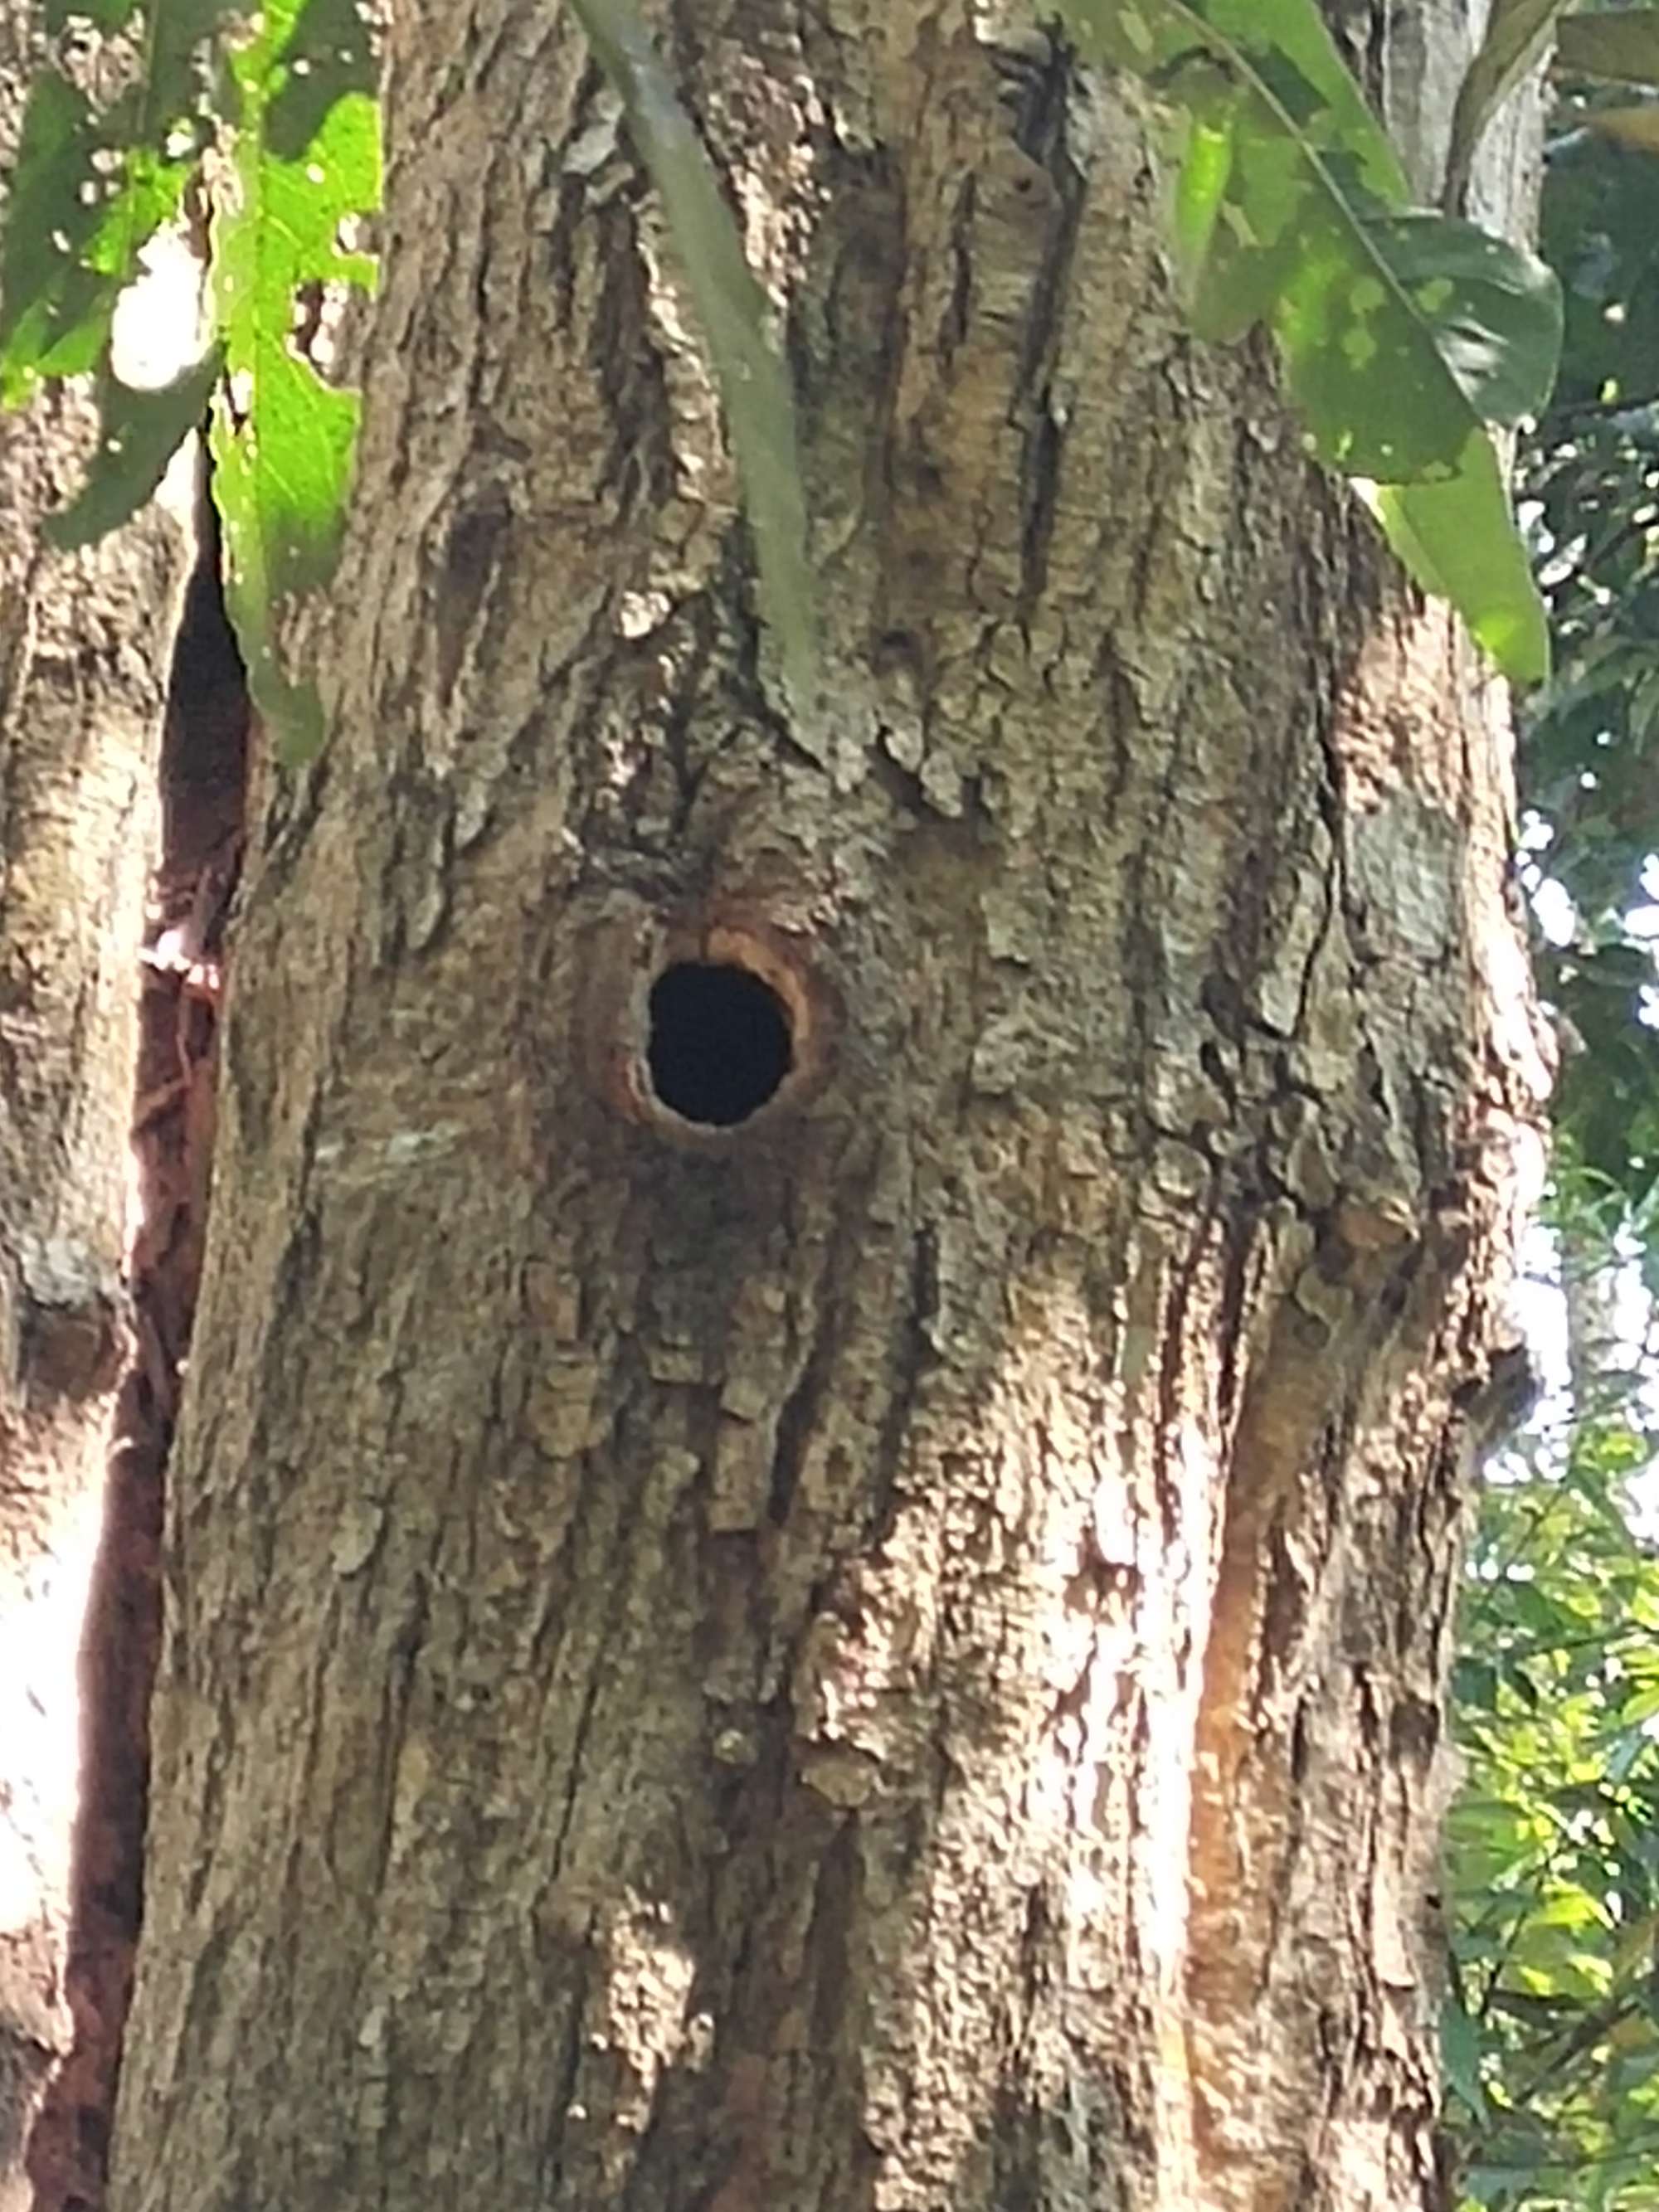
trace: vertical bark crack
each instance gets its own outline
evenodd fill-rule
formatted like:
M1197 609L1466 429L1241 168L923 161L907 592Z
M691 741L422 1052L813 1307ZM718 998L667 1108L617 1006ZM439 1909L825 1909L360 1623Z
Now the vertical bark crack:
M36 2212L95 2212L104 2201L116 2084L143 1905L149 1706L161 1640L160 1556L165 1477L197 1297L206 1220L227 919L240 862L249 720L246 675L228 622L220 580L218 535L209 514L175 641L160 765L161 840L137 984L141 994L126 1267L134 1346L117 1402L100 1551L90 1589L81 1652L82 1784L75 1836L65 1990L73 2023L72 2046L48 2089L31 2134L27 2163Z

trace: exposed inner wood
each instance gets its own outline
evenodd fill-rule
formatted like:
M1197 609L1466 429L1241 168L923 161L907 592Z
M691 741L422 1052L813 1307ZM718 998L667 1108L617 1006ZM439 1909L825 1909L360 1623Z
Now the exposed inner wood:
M188 590L174 650L160 765L161 840L143 942L126 1275L133 1328L132 1358L119 1385L100 1540L85 1613L81 1658L82 1729L80 1805L73 1837L69 1942L64 1982L73 2041L48 2087L32 2130L27 2160L36 2212L94 2212L103 2202L119 2058L143 1907L149 1702L161 1637L160 1548L164 1485L195 1312L208 1208L228 916L240 863L248 715L246 686L218 586L216 544L210 536Z

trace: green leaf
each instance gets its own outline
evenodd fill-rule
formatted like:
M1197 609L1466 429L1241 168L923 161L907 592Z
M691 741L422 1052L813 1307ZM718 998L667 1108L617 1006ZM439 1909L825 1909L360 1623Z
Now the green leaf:
M1448 162L1447 204L1460 205L1469 170L1485 129L1498 107L1540 58L1565 0L1494 0L1483 42L1461 85L1454 113Z
M266 123L292 76L293 40L302 19L296 0L267 0L258 38L229 55L237 112L231 139L231 179L213 214L211 272L216 325L224 339L226 380L214 407L210 434L215 495L224 528L227 603L247 668L250 693L286 764L313 757L324 739L322 711L315 690L283 669L275 633L283 606L331 576L343 531L360 410L357 394L326 385L294 334L303 294L315 303L323 287L371 283L372 260L342 246L343 228L379 204L380 176L378 104L361 86L362 30L334 34L322 66L301 74L324 77L313 135L291 155L276 149Z
M9 406L27 399L39 378L59 365L52 356L64 353L67 372L91 366L106 331L114 292L88 269L82 255L99 222L99 209L82 187L98 188L94 158L106 144L84 95L52 71L37 76L30 91L6 209L4 236L0 244L0 396Z
M1480 429L1472 434L1455 474L1442 482L1377 486L1370 501L1393 548L1419 582L1456 607L1475 640L1510 680L1528 684L1547 681L1550 665L1550 639L1545 611L1534 585L1526 550L1515 530L1507 496L1488 438Z
M1397 483L1452 470L1480 420L1507 421L1540 404L1553 380L1561 329L1559 284L1537 259L1464 223L1405 208L1405 179L1309 0L1071 0L1111 58L1132 64L1184 118L1176 229L1194 325L1201 336L1230 338L1262 320L1277 337L1289 385L1319 456L1346 471Z
M106 108L95 113L83 94L54 68L43 69L32 83L0 245L0 404L21 404L43 377L78 373L96 366L103 355L116 299L136 273L142 248L178 212L182 193L208 136L206 61L210 36L228 17L222 0L149 0L148 10L137 9L143 74ZM100 5L89 12L109 28L120 25L135 9ZM64 29L73 11L58 3L49 10L48 28Z
M307 0L297 16L274 76L276 88L264 115L265 140L271 153L285 160L298 159L316 137L334 102L349 93L378 95L378 81L374 56L358 0Z
M1565 1467L1488 1480L1464 1601L1460 1645L1512 1669L1522 1654L1544 1692L1535 1710L1524 1711L1502 1690L1491 1708L1464 1705L1456 1717L1468 1778L1448 1829L1455 1984L1476 2015L1485 2114L1449 2105L1447 2128L1462 2162L1486 2175L1504 2212L1560 2212L1598 2201L1592 2174L1611 2176L1606 2204L1634 2212L1648 2200L1630 2191L1632 2174L1654 2172L1650 2150L1620 2168L1612 2150L1652 2138L1652 2083L1659 2067L1650 1991L1655 1929L1659 1927L1659 1747L1622 1723L1659 1676L1659 1653L1647 1615L1659 1568L1620 1508L1627 1480L1647 1465L1629 1419L1638 1400L1633 1378L1626 1401L1575 1428ZM1625 1228L1598 1215L1601 1182L1570 1159L1558 1161L1551 1215L1568 1264L1599 1272L1620 1263ZM1482 1683L1463 1662L1459 1678L1478 1692Z
M1511 421L1542 404L1553 381L1561 330L1560 288L1544 265L1469 225L1415 211L1349 223L1322 219L1310 209L1297 233L1298 252L1271 313L1291 395L1301 409L1320 458L1347 472L1399 484L1452 471L1482 421Z
M0 399L17 404L42 376L92 368L104 362L117 301L156 231L178 214L185 185L216 129L228 158L212 210L210 288L222 353L161 391L130 392L106 370L99 386L105 421L99 461L82 494L52 527L60 544L81 544L113 526L153 490L179 436L200 416L220 361L229 381L214 405L210 434L226 544L228 605L240 639L255 703L271 729L279 757L297 758L321 742L317 694L282 670L274 640L283 605L331 573L343 520L358 416L357 396L325 384L296 335L296 325L323 313L331 290L372 281L372 259L342 245L343 228L379 204L380 146L375 69L366 29L349 0L269 0L256 14L211 0L94 0L94 20L112 29L131 15L143 75L99 115L64 76L47 69L32 90L0 253ZM47 0L48 29L65 31L76 13L69 0Z
M1534 256L1519 252L1475 225L1415 211L1383 219L1374 226L1375 238L1399 285L1434 332L1437 351L1474 412L1483 422L1510 423L1541 410L1551 394L1560 351L1563 325L1561 290L1553 271Z
M1373 503L1391 543L1422 584L1453 599L1480 644L1518 681L1538 678L1548 665L1543 612L1483 423L1514 420L1540 407L1553 383L1562 327L1559 284L1538 260L1468 224L1407 208L1405 180L1383 132L1370 116L1311 0L1072 0L1062 10L1080 40L1143 78L1176 122L1175 244L1194 329L1212 339L1237 338L1258 322L1272 330L1311 449L1328 464L1376 488Z
M786 368L766 336L767 298L747 264L733 217L725 201L714 168L655 52L631 0L572 0L594 53L623 99L632 137L655 185L706 343L737 462L756 551L761 614L776 637L790 690L805 702L817 690L815 596L805 553L805 506L797 451L793 397Z
M165 386L154 391L134 391L109 375L100 380L101 428L99 453L81 492L69 507L49 517L44 526L48 541L65 551L91 544L123 523L152 496L169 461L187 434L202 424L222 363L216 348L202 363Z
M1556 40L1558 64L1564 72L1613 82L1659 84L1659 9L1635 9L1626 11L1599 11L1568 16L1559 25Z
M1484 2121L1486 2112L1486 2100L1480 2079L1482 2039L1480 2027L1455 1994L1448 1997L1442 2012L1440 2026L1442 2065L1445 2078L1474 2117Z
M1161 96L1184 105L1189 82L1200 84L1205 77L1253 86L1314 149L1328 148L1346 171L1349 190L1383 205L1402 205L1408 195L1403 170L1386 134L1372 116L1316 9L1305 0L1064 0L1059 11L1080 39L1088 38L1114 64L1146 78Z
M1621 1722L1631 1728L1659 1714L1659 1685L1650 1685L1624 1703L1620 1716Z

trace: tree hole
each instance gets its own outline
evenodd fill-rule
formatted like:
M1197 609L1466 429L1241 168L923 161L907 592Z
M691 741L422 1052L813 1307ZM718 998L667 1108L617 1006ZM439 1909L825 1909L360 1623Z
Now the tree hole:
M775 1096L793 1064L790 1016L781 999L763 980L744 967L728 963L681 962L665 969L650 991L647 1060L656 1096L661 1103L689 1121L721 1128L745 1121Z

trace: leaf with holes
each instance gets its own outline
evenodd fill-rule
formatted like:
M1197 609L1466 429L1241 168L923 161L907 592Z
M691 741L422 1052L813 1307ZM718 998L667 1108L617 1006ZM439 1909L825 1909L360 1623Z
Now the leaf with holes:
M357 394L327 385L296 338L296 319L346 286L373 283L373 259L342 243L345 233L379 203L380 170L378 104L364 86L368 36L360 21L300 50L294 42L314 15L294 0L266 0L258 36L228 58L235 101L228 174L217 193L212 223L211 283L227 370L210 425L215 495L224 527L227 603L248 671L250 692L282 759L291 764L315 755L324 739L322 708L314 686L285 670L276 641L282 613L298 595L319 588L332 574L343 526L360 409ZM278 150L269 125L303 58L307 120L319 118L309 139L290 155Z
M106 108L95 112L86 95L54 67L43 68L32 84L0 241L0 402L11 407L27 401L43 378L83 372L102 360L118 297L137 273L142 250L179 214L184 190L210 133L207 58L213 39L234 16L221 0L149 0L137 14L134 50L143 55L143 74ZM90 12L110 28L135 13L131 5L101 5ZM61 32L71 21L64 0L54 0L46 27Z
M335 103L349 94L378 95L379 87L374 57L362 11L356 0L307 0L294 19L292 30L282 52L279 76L264 118L264 140L270 153L283 160L300 160L315 138Z

